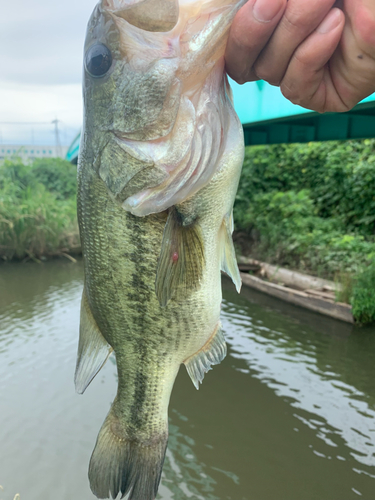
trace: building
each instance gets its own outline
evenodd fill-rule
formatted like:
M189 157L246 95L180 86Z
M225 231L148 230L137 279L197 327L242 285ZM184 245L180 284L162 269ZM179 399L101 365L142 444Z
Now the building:
M64 146L38 145L24 145L4 144L0 144L0 161L4 161L4 159L20 158L23 162L28 163L38 158L54 158L56 157L65 158L68 148Z

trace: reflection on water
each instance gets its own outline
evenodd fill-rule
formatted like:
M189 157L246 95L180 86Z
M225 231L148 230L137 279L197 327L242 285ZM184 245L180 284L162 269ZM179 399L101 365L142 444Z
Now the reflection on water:
M173 421L187 422L187 418L182 415L176 410L172 409L170 423L168 448L163 471L163 477L162 484L159 490L159 498L166 499L182 500L193 497L200 500L221 500L214 493L216 483L214 479L207 474L208 467L204 464L200 463L194 451L195 441L187 434L181 431L179 426L172 423Z
M358 462L371 466L375 465L375 410L373 397L342 381L340 374L334 372L331 365L324 363L324 368L320 368L317 360L319 345L304 342L276 330L271 331L263 324L253 324L253 318L244 318L244 312L234 305L226 302L224 312L224 325L229 324L228 340L233 350L232 356L246 360L253 376L266 383L279 397L288 398L291 406L296 409L295 417L315 431L317 436L330 446L336 448L342 438ZM324 354L321 349L320 355Z
M170 438L159 495L159 500L314 500L348 500L360 497L371 500L375 497L375 330L357 328L295 308L248 290L239 298L225 281L223 322L229 346L229 355L223 363L208 374L199 392L195 390L183 367L177 380L170 405ZM0 493L0 500L13 500L15 493L20 493L21 500L42 500L93 499L87 481L87 467L97 434L116 391L115 363L108 363L82 397L75 394L73 384L83 266L57 261L40 266L34 264L0 265L0 484L5 488Z

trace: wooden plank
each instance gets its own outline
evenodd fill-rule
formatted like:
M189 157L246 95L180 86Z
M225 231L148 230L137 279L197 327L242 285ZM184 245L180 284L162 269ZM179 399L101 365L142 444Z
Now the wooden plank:
M246 264L248 263L243 264L239 263L238 266L241 272L242 271L249 271L256 272L260 271L261 267L259 264L251 263Z
M354 323L351 306L343 303L337 303L320 298L311 296L304 292L286 288L276 284L264 281L260 279L245 273L240 273L244 285L250 287L267 294L293 304L349 323Z
M301 290L312 289L322 290L322 289L334 291L336 289L340 289L340 285L328 280L304 274L297 271L287 269L242 256L238 257L239 266L247 264L257 265L262 269L269 280L273 282L280 282L289 286L295 287Z
M304 292L310 295L311 295L323 298L323 299L328 300L335 302L335 293L333 292L327 292L319 290L313 290L304 290Z

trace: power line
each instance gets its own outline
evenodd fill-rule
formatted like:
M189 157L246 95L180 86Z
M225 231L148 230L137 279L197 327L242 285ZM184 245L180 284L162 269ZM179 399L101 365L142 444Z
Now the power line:
M0 125L49 125L54 124L55 120L54 121L44 122L0 122Z
M54 145L58 153L62 153L64 147L70 143L76 135L77 127L68 126L64 121L60 120L56 117L54 120L48 121L0 121L0 144L23 144L27 143L31 145L37 144L47 144Z

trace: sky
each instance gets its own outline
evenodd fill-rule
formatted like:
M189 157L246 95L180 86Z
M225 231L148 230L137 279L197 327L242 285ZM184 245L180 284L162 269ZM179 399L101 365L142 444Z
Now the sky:
M58 118L62 144L68 145L80 129L82 122L82 96L81 85L83 46L87 23L97 1L93 0L12 0L0 0L0 81L0 143L35 144L54 144L55 139L52 121ZM33 125L25 124L30 122L37 123ZM14 122L23 122L22 126Z

